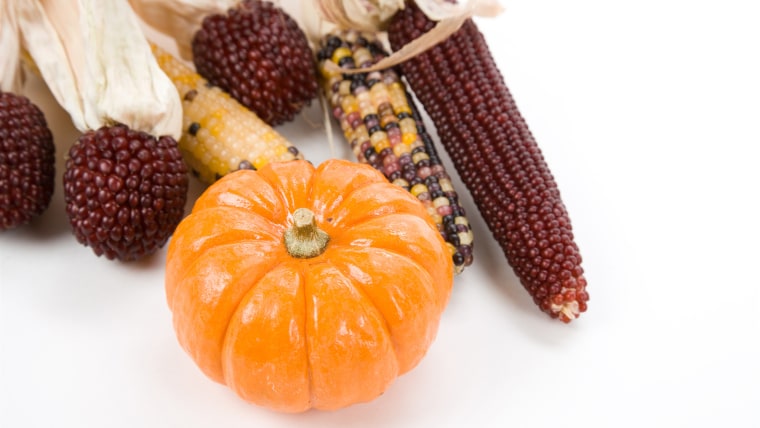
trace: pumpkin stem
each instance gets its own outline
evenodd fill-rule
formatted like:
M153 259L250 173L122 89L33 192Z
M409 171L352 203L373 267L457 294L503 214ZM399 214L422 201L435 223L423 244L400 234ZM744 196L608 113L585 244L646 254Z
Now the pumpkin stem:
M284 239L285 247L290 255L297 258L309 258L318 256L324 252L330 239L329 235L317 227L314 214L311 210L304 208L299 208L293 214L294 225L285 232Z

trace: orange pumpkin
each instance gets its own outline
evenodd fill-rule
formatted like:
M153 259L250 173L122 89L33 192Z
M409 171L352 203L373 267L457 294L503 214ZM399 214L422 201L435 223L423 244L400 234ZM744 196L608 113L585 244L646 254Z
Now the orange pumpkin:
M166 293L178 341L207 376L228 386L245 400L281 411L298 412L311 408L332 409L376 398L400 375L416 366L431 344L451 292L453 267L448 249L422 204L412 194L389 182L372 167L341 160L328 160L316 168L304 160L269 164L258 171L237 171L217 181L196 201L192 213L179 224L170 243L167 256Z

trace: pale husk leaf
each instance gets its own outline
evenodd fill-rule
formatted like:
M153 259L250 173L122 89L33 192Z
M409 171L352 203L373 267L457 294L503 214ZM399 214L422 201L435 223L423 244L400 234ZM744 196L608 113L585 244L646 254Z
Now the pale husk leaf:
M20 63L20 39L14 6L11 0L0 0L0 52L2 52L2 57L0 64L0 90L8 92L20 93L23 85L23 74Z
M209 15L216 14L224 14L229 9L238 4L240 0L129 0L130 5L137 14L143 21L154 29L174 39L176 43L179 56L186 60L192 60L191 43L195 32L199 29L204 18Z
M142 32L139 21L127 2L122 0L26 0L19 14L25 46L55 98L71 116L76 127L82 132L116 122L124 124L133 129L157 136L169 135L177 139L181 136L182 118L182 106L175 87L159 67Z

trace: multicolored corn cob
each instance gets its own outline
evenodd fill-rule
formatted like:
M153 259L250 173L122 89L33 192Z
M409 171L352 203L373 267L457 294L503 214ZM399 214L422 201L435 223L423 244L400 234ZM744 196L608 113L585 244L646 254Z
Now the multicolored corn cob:
M340 123L345 136L359 161L370 165L384 174L388 180L408 190L425 205L450 249L457 274L473 262L473 234L450 178L440 160L432 141L416 108L399 75L392 69L367 73L343 74L341 70L369 67L388 55L373 35L349 31L326 36L318 56L323 89L333 109L333 115Z
M154 54L159 65L176 86L183 103L183 135L178 143L186 162L191 168L193 173L205 182L210 183L230 172L240 169L257 169L270 162L291 160L304 158L299 150L251 111L240 104L219 88L211 85L191 68L161 49L154 46Z
M479 210L521 282L541 309L553 317L569 322L587 309L588 296L578 247L575 242L569 217L554 179L533 136L522 118L482 35L473 21L469 20L448 39L427 51L401 64L401 68L412 89L433 121L442 142L466 186L470 191ZM396 50L430 30L435 25L413 3L407 2L406 8L396 13L389 24L388 35L392 48Z

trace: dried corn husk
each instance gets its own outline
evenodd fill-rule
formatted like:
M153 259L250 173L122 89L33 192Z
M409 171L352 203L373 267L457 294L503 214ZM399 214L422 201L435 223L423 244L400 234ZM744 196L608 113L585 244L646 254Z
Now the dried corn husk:
M23 73L20 64L20 39L14 7L10 0L0 0L0 52L2 52L2 62L0 62L0 90L8 92L20 93L23 83Z
M241 0L129 0L130 5L137 14L144 22L157 31L174 39L176 43L179 55L186 60L191 60L191 42L194 34L201 26L202 20L208 15L225 13L230 8L236 5Z
M70 115L75 126L82 132L117 122L156 136L169 135L177 139L181 136L182 108L179 97L172 83L160 69L142 32L139 21L126 0L13 0L21 34L22 43L56 100Z

